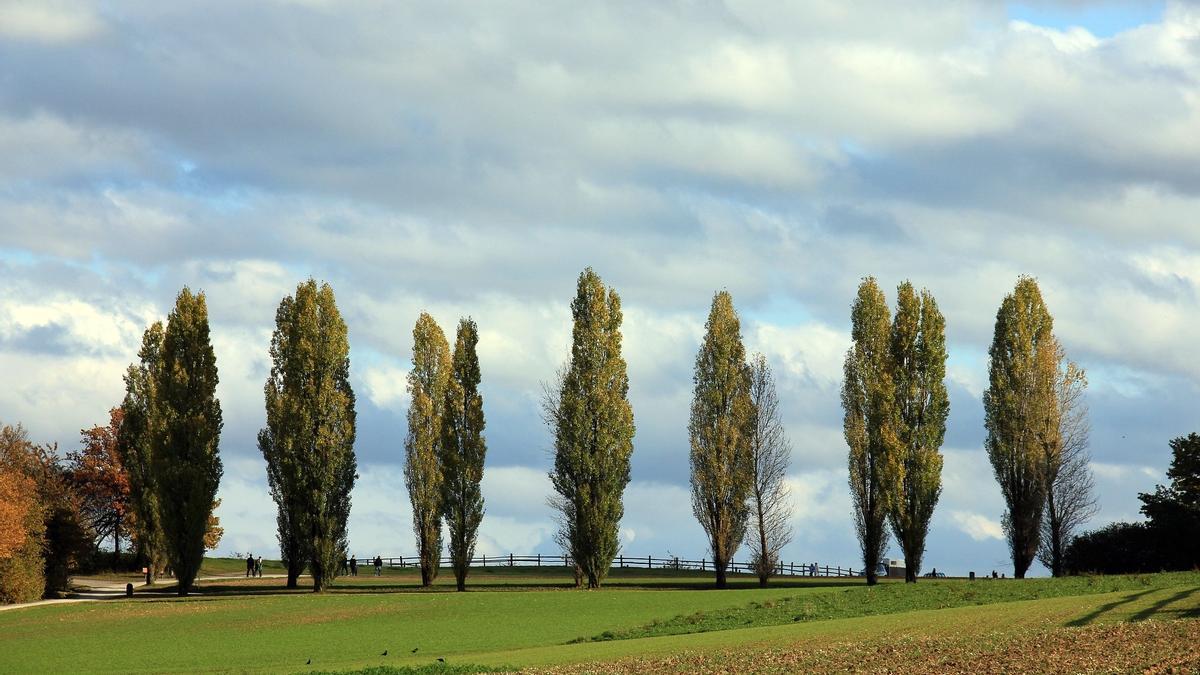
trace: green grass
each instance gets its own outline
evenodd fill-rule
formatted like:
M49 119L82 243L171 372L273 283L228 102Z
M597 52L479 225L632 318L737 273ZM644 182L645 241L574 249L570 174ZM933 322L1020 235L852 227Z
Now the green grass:
M759 589L753 579L736 579L734 590L714 591L709 575L617 570L604 591L569 591L570 575L563 569L491 568L471 574L472 593L451 593L452 575L446 574L437 589L421 590L412 571L339 580L332 593L285 592L282 580L235 578L200 584L201 594L185 599L162 596L35 608L0 613L0 646L16 647L0 650L0 672L276 671L303 672L382 667L435 668L410 672L477 672L463 667L562 663L808 640L894 634L898 628L926 631L961 631L1035 619L1057 625L1102 621L1119 616L1188 616L1200 606L1200 573L1086 579L1006 581L923 581L914 587L891 583L868 589L861 580L805 580ZM607 634L624 639L568 645L573 640ZM230 563L215 561L206 569L230 569ZM451 668L432 665L441 656Z
M927 609L942 609L1047 598L1169 588L1187 584L1200 586L1200 572L1101 577L1077 577L1061 579L997 580L969 582L954 580L925 580L915 585L895 583L883 584L873 588L845 588L831 593L807 593L710 612L700 611L652 622L627 631L609 631L577 641L600 641L672 635L896 613Z

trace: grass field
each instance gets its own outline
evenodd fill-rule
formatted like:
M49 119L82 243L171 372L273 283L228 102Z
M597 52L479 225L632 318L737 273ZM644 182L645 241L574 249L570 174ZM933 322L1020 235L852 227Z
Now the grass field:
M1136 648L1130 659L1156 663L1188 657L1169 651L1176 646L1195 643L1200 615L1200 574L1188 573L1088 579L1005 581L924 580L914 587L891 582L870 589L860 580L793 580L760 590L752 579L738 578L730 591L713 590L709 575L617 570L604 591L573 591L566 569L491 568L473 572L471 593L451 593L452 575L446 573L437 589L421 590L412 571L344 579L329 593L286 592L279 579L243 580L236 561L210 561L205 568L233 578L201 583L198 595L185 599L144 594L133 599L41 607L0 614L0 672L341 671L376 667L430 666L440 657L450 664L566 670L711 670L719 663L744 663L741 669L822 670L880 659L924 670L943 661L969 663L987 653L1023 654L1037 645L1099 644L1121 632ZM1147 619L1174 621L1147 627L1111 624ZM1065 651L1078 656L1088 650L1071 647Z

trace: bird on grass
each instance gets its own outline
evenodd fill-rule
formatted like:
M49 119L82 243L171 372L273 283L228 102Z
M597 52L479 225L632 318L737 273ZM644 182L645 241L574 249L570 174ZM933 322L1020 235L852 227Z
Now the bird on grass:
M420 648L416 648L416 647L411 650L411 653L415 654L418 650Z
M437 658L437 660L438 662L443 663L445 662L445 659L441 657Z
M380 655L383 656L387 656L388 654L388 650L384 649L386 650Z
M306 661L306 665L311 665L312 661L311 658Z

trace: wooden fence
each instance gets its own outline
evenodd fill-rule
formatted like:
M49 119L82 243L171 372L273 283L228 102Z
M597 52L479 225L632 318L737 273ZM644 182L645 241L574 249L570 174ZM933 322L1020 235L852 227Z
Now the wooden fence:
M498 567L573 567L570 555L533 554L527 555L508 554L500 556L482 555L471 560L470 566L479 568ZM650 556L632 556L620 555L613 559L612 568L715 571L712 560L706 559L690 560L677 557L661 558ZM775 574L781 576L810 577L846 577L861 576L861 570L857 573L850 567L823 565L816 563L780 562L775 569ZM395 569L419 566L419 557L415 556L382 557L383 567ZM727 569L729 573L756 574L752 562L730 562ZM356 558L359 567L371 568L374 558ZM453 564L449 557L440 559L440 566L449 567Z

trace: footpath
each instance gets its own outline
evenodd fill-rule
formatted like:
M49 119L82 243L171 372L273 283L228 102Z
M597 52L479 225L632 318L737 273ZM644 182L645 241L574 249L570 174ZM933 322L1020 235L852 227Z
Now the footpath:
M74 578L73 582L80 586L85 586L87 590L72 591L67 598L41 600L27 603L0 605L0 612L41 606L120 599L126 597L126 583L86 578ZM154 596L159 597L177 597L175 592L169 585L159 588L149 587L143 582L133 584L138 597ZM231 581L245 578L239 575L218 576L198 577L196 582L211 581ZM287 578L284 574L266 574L260 577L266 579ZM193 591L191 595L202 595L203 591Z

